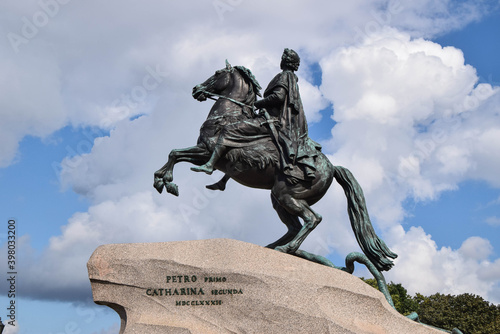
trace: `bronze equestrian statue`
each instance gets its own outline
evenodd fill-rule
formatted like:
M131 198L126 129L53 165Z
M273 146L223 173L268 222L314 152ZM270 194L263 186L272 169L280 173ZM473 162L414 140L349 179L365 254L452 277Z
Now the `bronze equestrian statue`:
M178 196L178 187L173 181L173 168L177 162L189 162L197 166L192 170L210 174L216 169L225 173L223 179L208 188L223 190L227 181L232 179L245 186L270 190L273 207L288 230L285 235L267 246L286 253L298 254L300 245L314 228L321 222L322 217L310 207L323 197L334 179L343 187L348 201L348 213L355 236L363 252L379 271L388 270L394 265L392 259L397 257L376 234L371 224L361 188L349 170L340 166L333 166L329 160L321 151L321 146L309 138L306 120L300 96L295 72L301 63L296 51L285 49L281 62L282 72L272 79L264 93L264 99L256 100L261 88L251 71L242 66L231 66L226 60L226 67L218 71L204 82L193 88L192 96L199 101L217 98L200 130L197 145L182 149L175 149L170 152L168 162L154 174L154 187L161 193L164 188L170 193ZM254 111L260 109L259 114Z

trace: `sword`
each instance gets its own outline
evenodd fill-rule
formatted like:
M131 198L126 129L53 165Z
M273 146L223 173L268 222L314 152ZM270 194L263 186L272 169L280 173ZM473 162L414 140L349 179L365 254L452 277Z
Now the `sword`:
M281 145L279 143L279 138L278 131L276 128L275 124L275 120L271 118L271 117L266 109L261 109L261 112L264 116L266 120L265 122L261 123L261 127L263 124L267 124L270 130L271 134L279 153L280 157L281 170L283 171L285 166L284 157Z

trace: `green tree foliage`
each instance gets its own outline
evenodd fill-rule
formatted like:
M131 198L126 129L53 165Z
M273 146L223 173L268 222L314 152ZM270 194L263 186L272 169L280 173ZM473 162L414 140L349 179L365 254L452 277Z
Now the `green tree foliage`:
M405 288L400 284L396 284L392 282L388 284L388 289L394 303L396 310L400 313L406 316L415 311L418 307L418 303L410 296ZM377 283L375 279L366 279L362 278L362 280L373 287L378 289Z
M467 293L455 296L451 295L436 294L429 296L424 296L418 292L414 297L409 295L407 291L402 285L391 282L387 285L397 311L405 316L413 312L417 312L422 323L449 330L456 328L460 329L464 334L500 334L500 305L491 304L479 296ZM378 287L375 279L361 279L376 289Z
M415 298L419 306L418 312L421 322L445 329L459 328L464 334L500 334L500 305L495 305L490 303L479 296L467 293L455 296L451 295L444 295L438 293L427 297L417 294Z

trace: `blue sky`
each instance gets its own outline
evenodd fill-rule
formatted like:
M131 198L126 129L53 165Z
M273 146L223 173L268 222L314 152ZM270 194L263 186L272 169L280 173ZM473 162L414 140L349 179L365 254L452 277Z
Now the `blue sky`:
M279 70L279 58L284 47L296 48L302 58L299 83L310 126L310 137L320 141L332 161L350 169L362 185L376 230L401 257L386 278L403 284L412 293L475 293L500 304L500 179L497 172L500 166L500 71L497 64L500 54L500 15L498 1L465 1L452 5L446 1L413 3L409 1L321 2L313 7L297 2L288 9L273 3L264 14L251 2L234 2L223 10L209 1L194 8L183 4L116 2L59 3L33 36L23 35L23 23L45 8L38 1L8 1L0 4L0 32L5 36L0 47L1 86L0 137L4 143L0 151L0 212L5 223L0 235L4 255L8 218L17 220L19 267L17 327L7 327L6 333L117 333L119 318L112 310L93 305L85 265L93 250L102 243L150 242L228 237L264 245L285 233L265 193L230 183L225 192L209 196L200 191L214 179L190 172L186 164L178 164L175 176L182 195L178 198L157 194L151 186L153 172L165 162L169 150L193 145L211 102L201 104L190 97L191 88L225 65L224 60L251 68L263 87ZM340 265L348 252L358 250L345 213L345 197L335 184L317 209L325 218L304 244L305 249L325 255ZM141 91L145 78L156 72L157 87ZM209 206L195 206L193 197L207 197ZM0 305L7 305L6 286L2 282ZM21 44L12 43L12 32L26 39ZM221 206L239 208L221 215ZM0 260L2 275L6 273L5 261Z
M498 187L494 187L483 181L468 180L460 184L458 190L442 193L438 201L416 203L410 198L405 206L412 216L406 221L408 225L425 225L427 232L431 234L440 247L448 245L454 248L459 248L462 240L471 235L476 235L489 239L495 250L494 255L498 256L500 245L500 238L488 238L498 233L498 226L492 226L486 223L488 217L498 216L500 209L499 202L500 192ZM471 64L477 71L479 82L491 84L496 86L500 85L500 70L495 61L500 55L500 39L496 38L500 30L499 13L497 9L477 22L473 22L462 29L431 39L444 46L453 46L463 51L466 64ZM452 229L453 239L449 235L449 228ZM446 222L454 222L451 224L443 224Z

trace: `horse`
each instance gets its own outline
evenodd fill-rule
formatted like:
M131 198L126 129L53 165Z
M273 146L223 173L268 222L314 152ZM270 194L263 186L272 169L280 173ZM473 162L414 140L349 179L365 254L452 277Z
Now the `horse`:
M220 133L226 126L240 122L262 120L263 134L254 141L231 149L216 162L215 168L225 173L225 180L230 178L245 186L270 190L272 204L282 222L287 226L287 232L280 238L266 247L290 254L295 254L305 239L322 220L322 216L310 207L324 196L334 179L341 185L345 192L348 204L348 213L353 231L361 250L380 271L392 269L393 260L397 257L375 233L368 214L362 189L350 171L342 166L334 166L322 152L318 152L315 163L317 167L314 179L293 183L289 182L281 170L279 164L279 150L270 130L266 128L265 119L257 116L250 106L255 102L261 88L251 71L242 66L232 66L226 61L226 67L218 71L204 82L193 88L192 96L199 101L205 101L209 98L216 99L205 121L201 127L197 145L182 149L173 149L169 154L167 163L154 173L154 186L160 194L165 187L168 193L179 196L178 186L173 181L173 168L179 162L188 162L197 166L205 165L211 156Z

